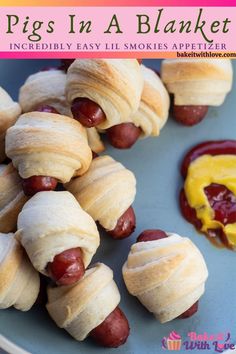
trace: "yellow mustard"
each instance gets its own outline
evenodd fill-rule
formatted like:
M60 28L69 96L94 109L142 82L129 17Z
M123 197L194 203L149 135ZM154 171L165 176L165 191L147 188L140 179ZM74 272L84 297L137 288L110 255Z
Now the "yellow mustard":
M187 200L190 206L196 210L197 217L202 221L202 231L205 232L209 229L216 229L221 228L228 239L229 245L233 247L236 246L236 223L224 225L221 222L214 220L214 211L211 207L203 189L213 183L224 185L236 196L236 155L219 155L215 156L209 155L203 155L195 160L190 164L185 182L184 188Z

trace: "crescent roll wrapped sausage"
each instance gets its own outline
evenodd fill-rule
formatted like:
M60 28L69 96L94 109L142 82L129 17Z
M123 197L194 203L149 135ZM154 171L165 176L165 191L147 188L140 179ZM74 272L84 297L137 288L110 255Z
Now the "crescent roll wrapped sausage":
M140 103L138 111L133 115L133 120L134 124L142 129L142 135L146 137L149 136L155 136L159 135L160 131L166 123L168 117L170 102L169 95L166 89L158 75L152 70L148 68L144 65L141 65L141 70L144 80L144 85L143 89Z
M98 106L105 116L103 120L98 125L96 120L96 126L100 129L106 129L112 126L125 122L130 122L131 115L137 111L139 104L143 86L143 79L138 61L134 59L76 59L71 65L68 70L67 76L66 93L68 102L72 105L75 99L86 99ZM89 120L94 120L97 113L92 114L89 110L88 115L88 126L93 126ZM92 106L85 101L84 107ZM85 109L90 110L90 108Z
M174 101L175 105L207 105L218 106L223 103L228 92L231 90L232 84L233 73L231 61L226 59L166 59L162 61L161 75L162 79L170 93L174 94Z
M28 259L23 249L15 238L13 233L9 234L4 234L0 233L0 308L3 309L13 306L17 309L23 311L27 311L32 307L36 300L39 292L40 282L38 273L34 269Z
M132 208L130 208L134 200L136 192L136 180L134 174L123 166L122 164L116 161L111 156L100 156L93 160L87 173L80 177L72 179L65 187L76 197L83 209L91 215L95 221L98 221L102 227L106 229L115 238L121 238L129 236L134 231L135 225L135 216Z
M55 178L59 181L64 183L69 181L74 174L81 175L88 169L92 158L92 154L88 144L85 130L80 123L66 116L52 113L40 112L31 112L21 115L15 125L8 130L6 138L6 155L11 158L14 166L18 169L20 176L25 179L34 176L47 176Z
M122 270L125 283L128 290L132 295L136 296L145 307L162 323L170 321L179 316L192 307L204 293L205 283L208 276L207 268L203 257L198 248L194 245L190 239L171 233L166 233L168 237L146 241L139 242L132 245L128 258L124 265Z
M120 301L120 293L113 279L113 272L109 267L102 263L97 263L85 272L84 277L73 286L48 288L48 303L46 306L49 313L52 318L60 328L64 328L72 336L79 341L83 341L88 335L92 335L98 341L99 326L106 327L107 330L104 334L103 342L99 343L105 346L117 346L123 344L126 340L129 334L128 322L124 316L114 323L111 322L105 323L107 318L115 312ZM120 328L121 324L126 327ZM113 328L110 327L112 324Z
M55 70L49 69L51 70L41 71L36 73L29 76L22 87L20 89L19 98L19 102L24 112L28 112L33 111L40 107L46 106L47 108L52 107L61 114L72 117L72 114L70 108L65 96L66 76L65 72L61 70L57 70L55 67ZM94 152L98 153L104 150L104 146L95 127L90 129L87 129L89 145Z
M174 97L173 115L177 121L190 126L199 123L205 116L208 110L208 106L217 106L221 105L232 88L233 71L231 61L226 59L167 59L162 61L161 76L163 81L166 85L167 89Z
M0 165L0 232L6 233L11 231L15 231L17 222L18 215L28 198L24 195L21 184L21 180L17 172L11 163L7 165Z
M0 88L0 162L4 161L5 157L6 157L5 152L5 135L8 128L15 124L16 121L21 112L21 110L20 106L16 101L15 103L5 90L1 87Z
M47 266L54 262L56 256L61 254L65 251L77 248L80 248L84 269L88 266L99 245L100 240L98 231L95 223L91 217L84 211L83 211L73 195L68 192L57 192L52 191L48 192L39 192L28 201L24 206L18 218L18 230L16 234L22 245L25 249L34 267L40 272L48 276L51 275ZM72 269L68 270L72 273Z
M51 70L41 71L33 74L28 77L24 84L20 89L19 98L19 102L22 108L23 112L28 112L36 110L37 107L43 105L48 105L53 107L60 113L67 116L71 116L70 108L66 100L65 94L66 74L61 70L57 70L55 67L55 70Z
M130 117L130 123L124 123L112 126L107 131L107 136L110 143L115 147L121 149L126 149L132 147L139 137L158 136L160 131L167 121L170 103L169 95L159 76L152 70L140 64L141 71L144 81L144 85L138 110Z

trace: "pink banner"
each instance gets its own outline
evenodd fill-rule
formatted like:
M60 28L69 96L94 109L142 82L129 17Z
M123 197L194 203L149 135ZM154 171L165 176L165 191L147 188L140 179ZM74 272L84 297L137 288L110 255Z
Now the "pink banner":
M91 7L20 7L12 8L5 7L0 10L0 57L30 57L30 53L36 57L48 57L103 56L137 56L152 57L156 54L161 53L190 52L209 52L232 53L232 58L236 51L235 33L236 23L236 8L218 7L213 8L207 7L202 8L196 7L183 8L167 7Z

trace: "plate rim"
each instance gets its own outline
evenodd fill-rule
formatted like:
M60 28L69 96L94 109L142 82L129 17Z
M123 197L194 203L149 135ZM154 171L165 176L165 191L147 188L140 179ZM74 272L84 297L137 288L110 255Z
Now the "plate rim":
M0 334L0 349L2 349L8 353L11 354L31 354L30 352L26 351L22 348L14 343L4 336Z

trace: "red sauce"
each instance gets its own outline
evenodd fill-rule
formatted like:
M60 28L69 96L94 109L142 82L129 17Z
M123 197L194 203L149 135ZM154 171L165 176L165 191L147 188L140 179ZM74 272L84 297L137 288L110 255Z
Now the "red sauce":
M204 191L208 199L209 203L215 214L214 220L218 221L225 225L236 222L236 197L226 186L214 183L205 188ZM206 154L213 155L223 155L227 154L236 155L236 141L230 140L224 140L220 141L210 141L199 144L188 152L183 161L181 168L181 173L184 178L186 177L190 163L199 157ZM190 207L187 200L184 189L182 189L180 193L180 203L181 211L186 220L193 224L198 230L201 230L202 223L197 217L195 209ZM208 229L206 235L215 245L222 246L219 242L219 239L225 246L230 248L226 236L220 228L218 229Z
M190 150L186 155L181 166L181 173L184 179L185 178L186 178L187 173L190 163L199 157L206 154L212 155L212 156L225 154L232 155L236 155L236 140L223 140L219 141L208 141L197 145Z
M214 219L220 222L224 225L230 224L236 222L236 197L226 186L218 184L211 184L211 185L205 188L204 190L209 202L215 213L215 217Z
M202 223L197 217L195 209L190 207L187 200L184 189L182 188L180 192L180 200L179 198L180 203L181 211L184 217L187 221L191 223L199 230L201 229L202 225Z

